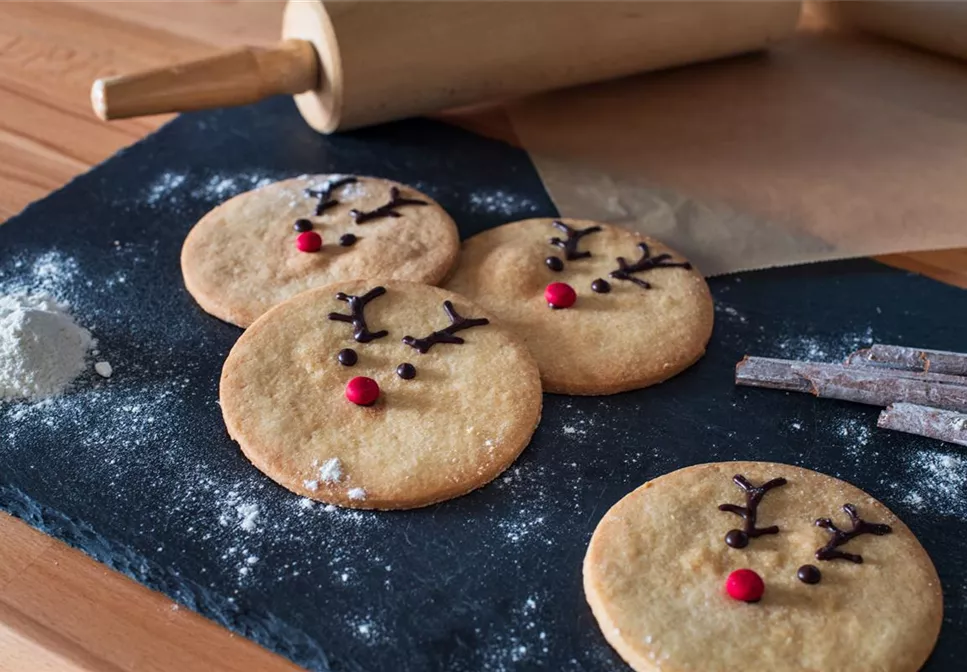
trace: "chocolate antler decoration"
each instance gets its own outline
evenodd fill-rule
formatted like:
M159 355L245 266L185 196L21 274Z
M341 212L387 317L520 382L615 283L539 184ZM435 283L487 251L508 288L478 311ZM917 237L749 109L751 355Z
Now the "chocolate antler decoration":
M436 343L463 344L465 340L454 335L458 331L489 324L489 320L485 318L466 318L459 315L450 301L445 301L443 307L452 324L446 328L433 332L425 338L417 339L407 335L402 339L403 343L414 348L422 354L426 354Z
M679 267L687 269L693 268L689 262L671 262L671 254L665 253L652 257L648 243L640 242L638 246L642 253L642 257L636 262L630 265L624 257L617 257L619 268L610 273L611 278L630 281L646 289L651 288L651 284L631 274L646 271L661 267Z
M756 528L757 514L757 508L766 493L773 488L783 486L788 482L783 478L773 479L758 487L754 486L743 475L735 475L732 481L746 493L746 506L742 507L731 504L722 504L718 507L721 511L725 511L737 514L744 519L744 530L730 530L725 537L726 544L734 548L743 548L748 545L749 539L765 535L777 534L779 530L778 526L772 526L764 528Z
M357 178L353 177L346 177L335 180L329 180L319 189L308 188L303 191L306 196L319 199L315 211L315 215L319 216L326 210L338 204L339 201L331 198L332 193L339 187L357 182Z
M377 286L362 296L348 295L342 292L337 293L335 298L341 301L348 302L351 311L350 315L332 312L328 314L328 319L336 321L351 323L353 327L353 337L357 342L366 343L384 337L389 333L385 330L371 333L367 326L364 314L364 308L370 301L386 293L385 287Z
M562 231L566 234L566 241L556 237L550 238L549 244L562 248L565 252L565 257L567 261L590 257L592 252L586 251L579 252L577 249L580 239L589 234L602 231L600 226L594 226L578 230L573 229L567 225L560 221L553 221L552 225Z
M390 188L390 201L387 203L371 211L366 212L355 209L350 210L349 214L352 216L356 224L362 224L369 221L383 217L391 217L396 218L402 215L394 209L396 208L409 205L418 206L429 205L426 201L415 199L400 197L400 190L396 187Z
M822 518L815 521L815 525L830 532L834 535L825 546L817 550L815 554L817 559L822 560L844 559L857 564L863 563L863 557L858 554L853 554L837 550L836 549L854 538L863 534L871 534L879 536L891 533L892 529L889 525L873 523L861 520L854 505L848 503L843 505L842 509L849 516L851 523L851 529L845 531L841 530L828 518Z

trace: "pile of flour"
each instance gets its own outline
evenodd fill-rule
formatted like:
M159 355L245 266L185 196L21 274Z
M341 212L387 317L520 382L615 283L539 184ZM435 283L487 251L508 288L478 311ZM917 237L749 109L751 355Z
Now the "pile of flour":
M35 401L58 395L86 369L88 353L96 344L89 331L76 323L68 311L68 307L46 294L21 294L0 295L0 400L25 399Z

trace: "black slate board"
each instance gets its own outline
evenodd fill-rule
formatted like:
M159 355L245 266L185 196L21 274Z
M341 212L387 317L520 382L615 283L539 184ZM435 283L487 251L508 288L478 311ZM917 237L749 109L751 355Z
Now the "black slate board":
M542 425L518 463L493 485L460 499L415 512L372 514L309 506L256 472L225 434L216 403L219 367L240 331L200 312L182 287L178 259L182 239L195 220L215 203L260 182L310 172L355 172L399 179L427 191L455 216L465 236L516 218L556 214L525 153L436 122L415 120L329 138L308 131L288 100L273 100L253 107L186 115L0 226L0 292L27 287L58 292L94 332L117 373L107 382L90 375L66 398L40 406L0 405L0 507L211 618L314 670L627 670L604 642L584 602L580 580L582 555L594 526L609 506L646 480L679 467L712 460L765 459L789 462L844 477L887 503L913 528L937 564L947 597L943 635L927 670L957 670L967 653L967 486L963 458L949 445L875 429L876 409L804 396L733 387L732 367L744 353L834 359L872 339L964 351L967 293L865 260L741 274L712 280L719 320L707 356L690 371L656 388L604 398L547 397ZM259 513L248 531L242 523L254 505Z

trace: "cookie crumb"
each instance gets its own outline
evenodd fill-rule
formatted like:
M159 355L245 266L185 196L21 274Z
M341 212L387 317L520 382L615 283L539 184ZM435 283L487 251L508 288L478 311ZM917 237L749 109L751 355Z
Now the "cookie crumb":
M113 367L108 361L102 361L98 362L94 365L95 372L99 375L104 378L110 378L113 372Z

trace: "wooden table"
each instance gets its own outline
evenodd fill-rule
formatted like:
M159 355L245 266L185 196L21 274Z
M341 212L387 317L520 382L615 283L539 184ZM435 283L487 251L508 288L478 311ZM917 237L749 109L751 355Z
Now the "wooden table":
M0 2L0 222L163 124L169 117L156 117L105 124L93 117L87 97L94 78L162 64L207 53L217 47L274 41L278 35L283 1L196 0L188 2L113 2L82 0L70 3ZM255 669L266 672L296 669L290 663L221 628L5 514L0 514L0 668L7 671L152 670L204 671ZM885 256L882 261L967 288L967 249ZM497 114L472 118L473 129L507 139L509 125Z

